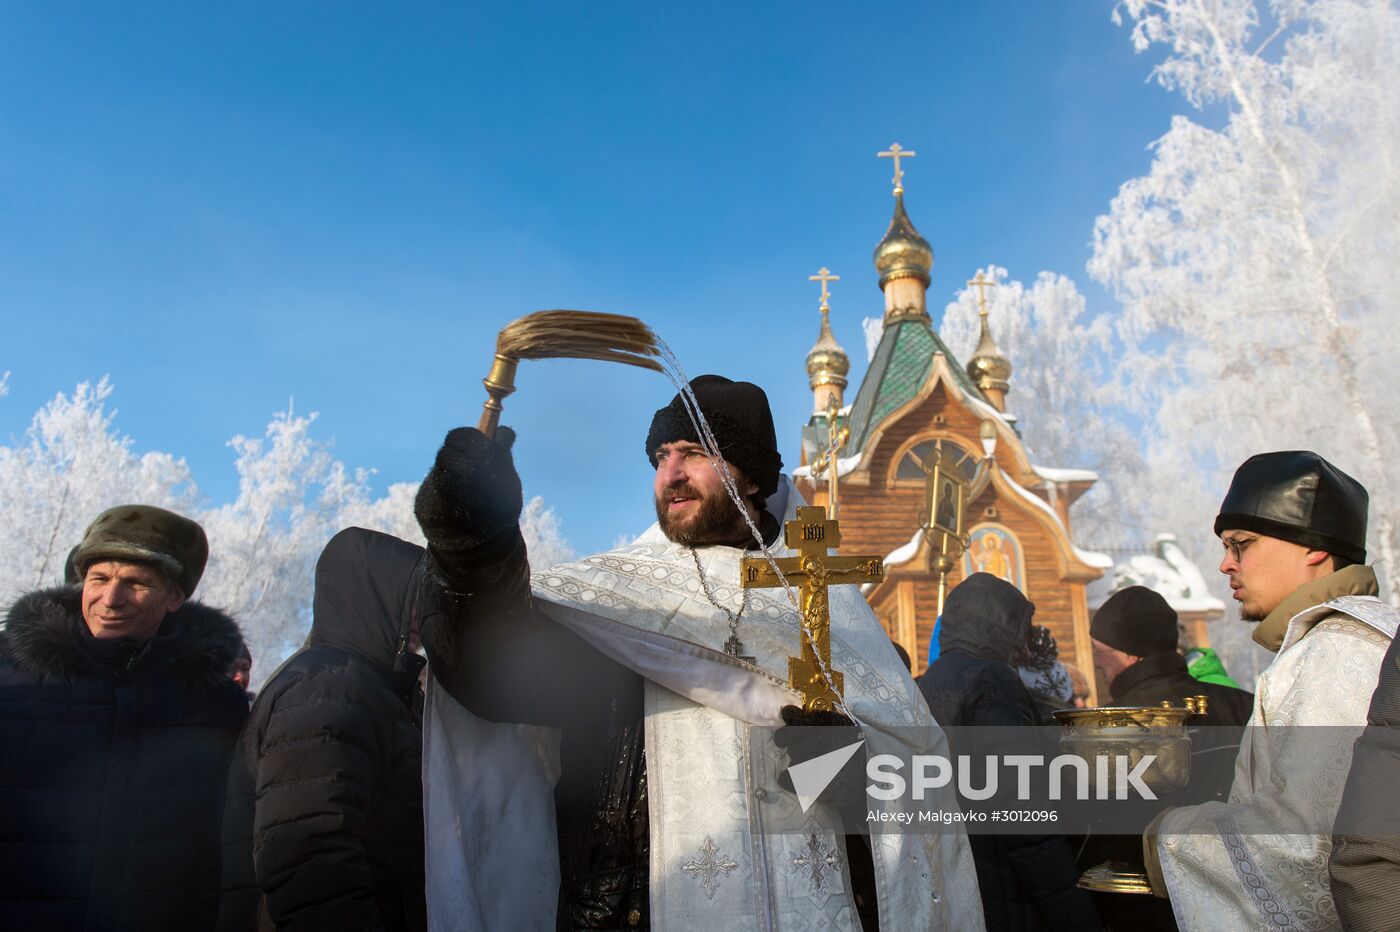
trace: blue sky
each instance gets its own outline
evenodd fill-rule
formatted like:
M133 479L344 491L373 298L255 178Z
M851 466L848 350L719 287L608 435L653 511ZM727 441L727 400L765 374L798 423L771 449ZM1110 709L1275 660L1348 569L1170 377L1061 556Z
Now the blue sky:
M833 326L854 360L852 391L865 365L860 320L883 308L869 256L890 218L890 163L874 155L895 140L920 154L905 164L908 210L937 253L929 304L935 315L979 265L995 262L1027 282L1044 268L1075 277L1096 314L1115 310L1083 273L1094 222L1122 182L1148 169L1150 145L1182 103L1145 80L1154 59L1134 55L1107 2L1016 3L779 3L92 5L0 2L0 368L12 372L0 410L0 439L19 438L39 404L81 381L111 376L118 427L144 449L185 456L211 502L237 493L230 436L259 433L288 400L321 415L315 431L347 465L377 468L375 486L420 479L447 428L477 420L496 330L523 312L555 306L639 315L674 347L691 376L712 370L767 387L786 461L795 466L799 428L811 406L802 361L817 332L816 289L806 278L824 264L843 278L832 286ZM650 474L641 448L650 415L673 391L658 375L593 363L525 363L504 420L520 432L517 455L527 494L543 494L579 550L595 550L651 521Z

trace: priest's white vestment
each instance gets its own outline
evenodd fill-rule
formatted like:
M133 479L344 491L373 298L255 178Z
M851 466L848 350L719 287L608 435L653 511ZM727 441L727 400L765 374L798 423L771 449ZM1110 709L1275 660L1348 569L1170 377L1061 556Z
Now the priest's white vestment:
M779 709L801 700L786 684L787 658L799 652L799 616L782 590L753 590L737 631L752 665L723 654L730 619L707 599L689 548L670 542L655 525L630 545L536 574L531 584L536 607L645 679L645 736L650 814L650 927L654 930L860 930L845 865L844 837L816 828L802 835L766 831L775 814L791 815L798 805L791 793L765 790L786 759L752 754L750 727L780 725ZM557 734L548 728L483 722L466 711L441 688L430 688L425 728L424 788L430 930L555 930L559 875L552 792L557 773ZM867 753L949 754L943 734L857 586L830 589L832 663L845 675L845 703L861 725ZM890 821L869 825L882 925L897 930L976 930L984 928L975 870L965 833L951 826L927 835ZM746 552L730 546L697 549L713 598L736 611L741 602L739 562ZM768 506L784 521L793 519L801 498L786 476ZM947 786L918 805L955 811L958 799ZM911 801L879 803L888 812L913 810ZM787 557L781 536L768 552Z
M1394 636L1400 616L1391 607L1371 596L1344 595L1307 608L1291 618L1276 658L1259 678L1253 713L1238 755L1229 801L1168 810L1158 823L1156 851L1179 928L1225 932L1341 930L1328 884L1331 828L1349 772L1354 739L1360 735L1385 650ZM1309 833L1279 833L1289 826L1306 826Z

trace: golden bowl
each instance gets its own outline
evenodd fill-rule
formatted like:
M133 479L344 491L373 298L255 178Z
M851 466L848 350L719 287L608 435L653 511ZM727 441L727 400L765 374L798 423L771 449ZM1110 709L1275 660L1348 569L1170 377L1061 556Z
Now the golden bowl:
M1124 757L1130 771L1149 755L1156 757L1139 779L1156 794L1174 791L1186 785L1190 776L1190 742L1185 723L1187 718L1196 713L1194 708L1163 707L1108 707L1057 711L1052 714L1063 727L1060 743L1063 751L1086 760L1089 764L1090 781L1100 798L1107 798L1097 792L1098 768L1092 765L1097 757L1108 757L1110 787L1105 792L1111 796L1120 772L1115 759Z
M1079 879L1077 885L1081 888L1096 892L1138 894L1152 894L1151 885L1141 866L1126 863L1109 861L1098 865L1084 872Z

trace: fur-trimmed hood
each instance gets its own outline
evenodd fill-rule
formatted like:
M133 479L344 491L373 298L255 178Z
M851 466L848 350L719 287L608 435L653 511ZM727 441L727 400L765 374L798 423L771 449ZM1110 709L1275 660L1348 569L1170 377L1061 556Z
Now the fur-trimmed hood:
M122 673L145 676L157 673L173 674L189 681L219 682L227 677L244 642L238 626L227 613L195 601L188 601L164 619L156 636L143 643L127 637L109 640L92 638L81 615L81 587L69 586L34 591L17 599L9 609L0 636L0 661L32 675L68 678Z

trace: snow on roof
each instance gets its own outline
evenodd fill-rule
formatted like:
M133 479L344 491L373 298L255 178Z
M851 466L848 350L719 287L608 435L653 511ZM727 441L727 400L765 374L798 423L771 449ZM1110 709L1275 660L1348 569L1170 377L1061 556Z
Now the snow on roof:
M924 531L921 529L916 531L910 541L892 551L884 557L883 562L885 566L897 565L909 562L914 558L918 550ZM874 589L877 583L867 583L862 585L862 593L867 594Z
M1208 595L1209 589L1201 570L1190 560L1178 544L1175 536L1170 534L1158 534L1155 541L1159 556L1173 568L1187 585L1188 591L1213 603L1223 610L1224 602Z
M1074 551L1076 556L1083 562L1098 569L1109 570L1114 569L1115 563L1111 555L1095 551L1085 550L1075 546Z
M992 419L1004 422L1008 427L1012 427L1015 420L1014 416L1001 412L989 403L969 392L963 392L963 399L968 405L981 415L983 419Z
M913 559L916 554L924 534L923 528L914 533L909 542L897 548L884 557L883 563L887 566L903 564Z
M1091 583L1087 594L1089 607L1095 611L1115 592L1133 585L1142 585L1162 595L1176 612L1224 613L1225 605L1221 600L1210 594L1204 577L1199 568L1189 559L1171 534L1158 534L1155 540L1155 553L1135 554L1115 565L1113 575Z
M1049 503L1012 481L1006 483L1020 498L1049 515L1060 528L1065 530L1059 515ZM1071 550L1076 559L1089 566L1107 571L1114 567L1114 560L1110 555L1098 552L1081 549L1071 542Z
M861 459L861 455L857 454L849 457L837 457L837 469L838 477L843 477L855 471ZM792 478L812 478L811 464L798 467L791 472ZM819 479L827 477L824 470Z
M1043 479L1054 482L1093 482L1099 479L1098 473L1090 470L1060 468L1032 465L1032 470Z

